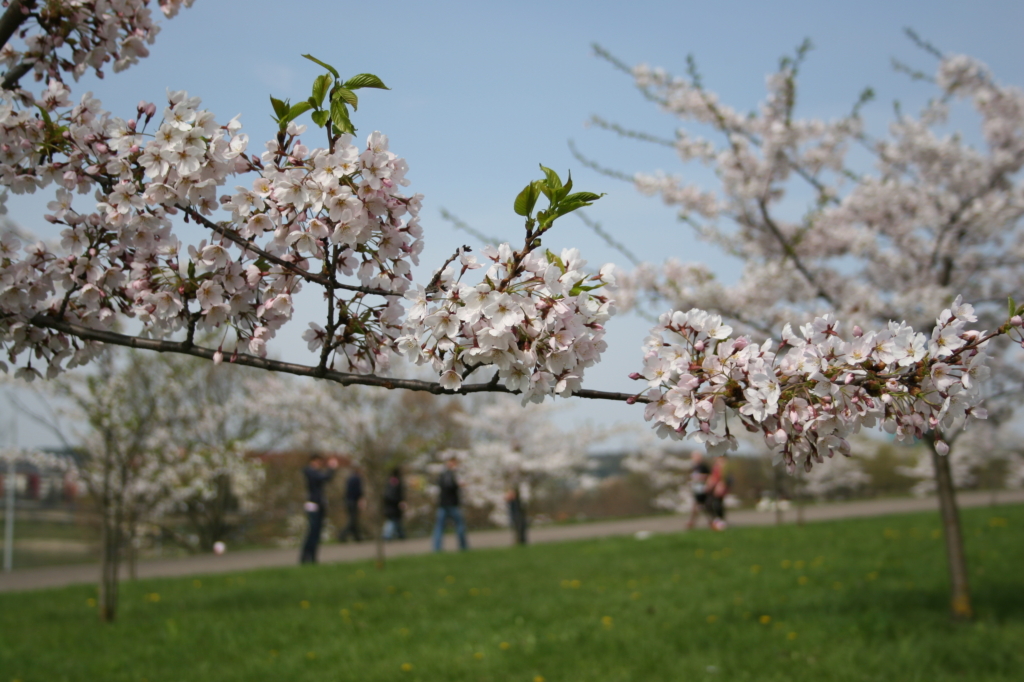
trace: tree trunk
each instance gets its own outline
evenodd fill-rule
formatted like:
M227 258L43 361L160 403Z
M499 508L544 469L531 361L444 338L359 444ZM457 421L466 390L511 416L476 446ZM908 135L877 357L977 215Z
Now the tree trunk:
M949 455L939 455L934 446L934 438L925 439L931 451L937 486L937 491L943 528L950 579L951 597L951 616L954 620L963 621L972 619L973 615L966 560L953 479L951 471Z

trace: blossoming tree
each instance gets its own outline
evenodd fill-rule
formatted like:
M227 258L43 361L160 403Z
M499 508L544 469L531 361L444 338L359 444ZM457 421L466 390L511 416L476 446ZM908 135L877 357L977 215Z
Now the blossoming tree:
M171 356L155 361L136 352L119 359L109 350L97 359L98 373L62 375L46 385L69 406L51 419L41 419L70 447L83 453L83 462L78 474L98 512L101 530L100 618L113 621L118 607L118 586L122 563L127 556L130 573L134 577L137 539L144 528L153 526L170 533L190 549L210 549L229 532L228 512L236 506L243 511L252 509L264 477L261 462L244 456L248 447L275 430L276 417L262 396L281 394L277 381L254 382L251 377L187 357ZM81 427L73 434L64 432L62 417ZM177 531L182 519L188 531L183 535Z
M712 168L720 186L710 191L675 175L639 173L630 178L641 193L662 198L700 235L742 261L742 273L734 284L722 285L704 265L670 259L661 265L642 264L621 281L625 306L711 306L740 329L779 334L787 351L773 358L745 392L747 401L738 411L791 466L798 458L805 466L831 451L846 452L845 427L833 428L839 412L876 413L863 426L878 426L899 438L923 438L932 448L950 559L954 614L969 617L971 608L947 452L967 419L984 416L976 401L992 361L999 367L990 394L1020 390L1019 364L1002 343L988 361L973 352L975 335L963 326L981 316L983 326L999 330L1008 296L1014 325L1021 321L1012 297L1024 283L1024 191L1018 174L1024 164L1024 91L998 83L983 65L968 57L944 54L910 34L939 61L935 77L912 73L935 84L936 94L916 117L898 110L886 136L876 137L867 132L859 111L871 96L867 91L850 113L829 121L797 116L797 75L810 44L803 45L767 79L768 95L756 112L747 115L725 104L704 85L692 59L685 78L643 65L631 69L601 49L599 53L630 74L643 94L683 123L671 141L637 133L597 118L597 125L636 138L661 142L684 160ZM981 125L980 147L945 131L951 107L961 100L969 103ZM655 389L691 380L682 369L662 381L667 359L662 340L652 338L645 377ZM652 419L679 410L666 392L647 408ZM929 375L919 387L895 392L889 390L926 367ZM877 331L852 327L852 340L842 341L835 315ZM839 359L849 367L822 384L819 370ZM914 331L943 307L930 338ZM788 213L786 201L811 197L802 215ZM693 333L675 317L664 319L661 329ZM795 333L786 321L820 315ZM874 165L858 164L853 148L868 152ZM799 387L767 367L807 379ZM718 318L710 338L726 338L725 325ZM846 395L842 385L862 387L867 394ZM923 412L892 406L930 403ZM805 435L815 432L816 450Z
M979 405L986 344L1020 326L1019 311L988 333L966 328L976 320L972 306L946 295L963 285L969 298L987 300L1005 289L981 290L956 274L959 254L974 248L973 229L946 228L935 268L950 275L915 286L915 299L940 315L931 339L905 323L899 298L878 293L880 328L844 341L832 312L775 341L736 336L722 318L679 301L651 332L637 395L582 388L584 373L605 351L604 326L616 310L604 287L613 282L611 267L589 272L578 249L548 252L542 240L558 219L599 199L548 169L519 193L512 206L526 224L522 244L486 248L480 260L461 248L426 281L413 284L412 271L421 250L420 196L404 194L409 169L379 131L358 142L351 118L361 90L386 88L370 73L344 78L332 66L306 55L324 69L304 102L270 101L280 130L260 154L252 153L238 118L223 123L186 92L172 92L164 105L146 102L119 118L88 93L72 101L69 80L110 63L117 72L144 56L155 35L149 0L11 0L0 20L6 71L0 96L0 184L13 193L53 192L46 220L59 230L60 245L0 241L0 343L6 355L1 368L29 380L90 363L106 344L186 355L338 382L444 393L507 392L537 403L553 395L644 402L661 435L692 438L714 452L732 446L731 423L757 431L788 461L807 466L847 447L845 436L878 423L900 437L921 436L933 425L983 415ZM786 113L791 78L776 78L765 130L731 133L722 166L737 203L730 205L765 256L761 270L777 272L776 283L825 301L844 315L856 311L836 304L851 290L872 301L871 285L841 289L809 266L798 246L820 243L772 217L769 209L779 182L793 174L790 149L817 150L798 164L813 184L849 135L843 125L825 126L820 144L803 143L817 128L796 135ZM925 192L918 204L904 205L883 181L873 193L893 204L876 215L868 210L876 203L838 202L838 207L871 224L853 244L870 252L879 229L888 245L927 229L911 208L936 205ZM277 332L292 321L295 295L310 287L322 294L321 318L306 322L307 363L276 361L267 352ZM958 61L950 67L959 92L987 93L994 121L1016 100ZM398 378L388 368L400 356L434 371L437 381ZM992 126L993 142L1011 153L1021 138L1012 126ZM175 220L198 224L207 238L186 246L179 241ZM749 125L720 106L697 105L728 127ZM994 185L1011 184L1012 160L989 167ZM902 146L885 146L895 172L903 166ZM216 347L201 344L199 334L214 330L225 340ZM189 0L158 0L167 17ZM842 235L821 244L828 253L852 240ZM911 121L905 126L911 139L932 139ZM37 92L20 85L30 71L43 87ZM945 162L935 165L921 164L943 183ZM820 195L828 208L837 196L823 183ZM907 270L888 266L877 276L902 277ZM974 202L953 213L974 221ZM1014 212L999 203L991 209L1008 221ZM764 143L773 150L765 158L752 151Z

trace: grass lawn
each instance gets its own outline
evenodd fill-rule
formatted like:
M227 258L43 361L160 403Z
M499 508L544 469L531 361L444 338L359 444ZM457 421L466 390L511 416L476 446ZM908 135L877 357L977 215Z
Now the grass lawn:
M935 513L816 524L657 536L644 540L625 538L397 559L380 573L367 563L254 571L242 574L124 582L119 622L109 626L97 623L92 586L0 595L0 682L118 681L395 680L643 681L898 680L1020 680L1024 665L1024 505L963 511L978 620L969 625L952 625L947 618L946 567Z

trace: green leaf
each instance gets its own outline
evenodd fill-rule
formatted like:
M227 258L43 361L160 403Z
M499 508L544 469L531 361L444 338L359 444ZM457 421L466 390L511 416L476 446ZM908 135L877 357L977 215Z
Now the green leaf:
M364 73L355 76L351 78L344 83L344 87L350 89L368 88L389 89L378 77L372 74Z
M340 75L338 71L333 67L318 59L308 54L304 54L303 57L325 68L333 75L335 79L340 79Z
M351 122L346 105L341 100L336 100L331 103L330 118L336 127L343 133L355 134L356 130Z
M330 119L330 112L326 110L318 110L311 114L313 120L316 125L323 128Z
M276 116L276 120L279 120L286 115L289 109L289 105L287 101L282 101L271 96L270 100Z
M565 197L563 201L566 203L577 202L588 205L604 196L604 194L597 194L590 192L578 192Z
M539 197L539 189L536 182L531 182L518 195L514 203L514 209L517 214L525 217L531 214Z
M289 109L287 116L287 120L290 121L313 108L311 104L307 101L303 101L296 104Z
M577 296L582 293L591 291L602 287L605 283L601 283L596 285L583 285L582 283L578 283L572 288L570 292L570 296Z
M342 86L341 88L336 88L331 94L332 102L339 100L339 99L352 106L354 110L358 110L358 97L355 92Z
M1017 307L1014 300L1011 295L1008 299L1008 303L1009 317L1013 317L1016 313Z
M315 79L312 91L312 99L315 101L314 106L318 108L322 106L326 96L331 86L332 82L331 77L325 74L322 74Z
M546 258L549 263L557 265L563 274L564 274L566 270L566 266L558 255L549 250L546 250Z
M553 193L562 188L562 182L557 173L551 169L547 168L542 165L540 167L546 176L548 189ZM546 192L545 194L551 199L551 194Z

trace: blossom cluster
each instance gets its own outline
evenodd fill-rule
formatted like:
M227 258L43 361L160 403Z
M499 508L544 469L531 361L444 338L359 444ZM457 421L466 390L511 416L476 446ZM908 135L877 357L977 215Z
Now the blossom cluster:
M53 114L49 123L7 99L0 106L0 174L15 193L58 185L47 220L63 227L59 254L43 241L24 247L12 233L0 241L0 339L12 360L28 348L45 361L48 376L88 360L96 349L29 325L34 315L43 312L90 328L109 329L120 314L137 318L151 336L164 337L186 329L191 333L231 325L250 354L265 356L267 342L291 318L294 296L312 272L331 272L327 287L341 289L337 274L356 276L365 287L396 296L379 305L365 305L362 292L348 300L331 300L337 317L330 347L344 368L368 371L388 358L389 336L396 335L402 310L399 300L422 245L417 220L419 197L406 198L397 189L405 183L406 163L388 150L387 137L375 132L359 150L348 135L336 140L333 149L309 148L299 138L306 128L294 123L258 157L246 154L248 139L236 119L222 125L185 92L170 92L161 121L152 133L145 132L157 109L153 103L139 103L138 117L127 121L102 110L101 103L87 93L70 111L66 86L51 80L44 107ZM183 249L173 230L172 217L181 212L212 229L212 239ZM218 190L232 176L251 171L259 176L248 186L218 198ZM74 194L96 189L100 201L80 205ZM229 221L215 222L210 218L221 207L231 212ZM30 362L19 370L27 379L38 373ZM321 267L309 268L310 257L321 261Z
M49 0L42 2L20 0L12 3L12 10L21 13L21 30L25 32L23 44L17 47L9 41L0 52L0 62L8 73L22 65L32 68L36 80L62 80L64 74L70 74L76 81L90 69L102 78L104 66L111 62L114 73L127 69L149 54L148 45L152 44L160 29L153 20L150 0ZM158 0L157 4L165 17L170 18L176 15L182 6L190 7L195 0Z
M483 251L488 265L481 282L472 284L461 281L467 271L483 267L471 254L460 252L458 265L448 265L436 276L436 294L421 285L405 294L411 305L397 347L408 359L418 364L430 363L439 376L442 387L456 389L478 367L497 367L496 381L509 390L521 392L524 402L539 402L549 395L569 396L580 388L585 369L598 361L606 346L603 325L615 311L610 299L593 291L614 281L610 266L593 275L585 270L586 263L576 249L565 249L560 255L534 250L517 254L507 243Z
M632 378L648 383L646 415L660 435L677 439L686 437L703 444L711 454L719 454L736 448L737 441L728 424L730 416L750 431L762 434L765 444L792 470L799 461L806 470L836 453L850 454L849 436L877 425L900 440L935 431L939 452L949 451L941 434L972 419L985 419L979 383L987 377L984 348L990 338L965 326L977 320L972 307L958 299L937 318L930 338L903 323L891 323L884 329L867 333L855 327L852 340L842 340L837 319L829 314L801 327L798 335L787 325L778 347L771 338L759 345L744 336L732 338L732 328L715 315L698 309L663 314L647 341L644 369Z

